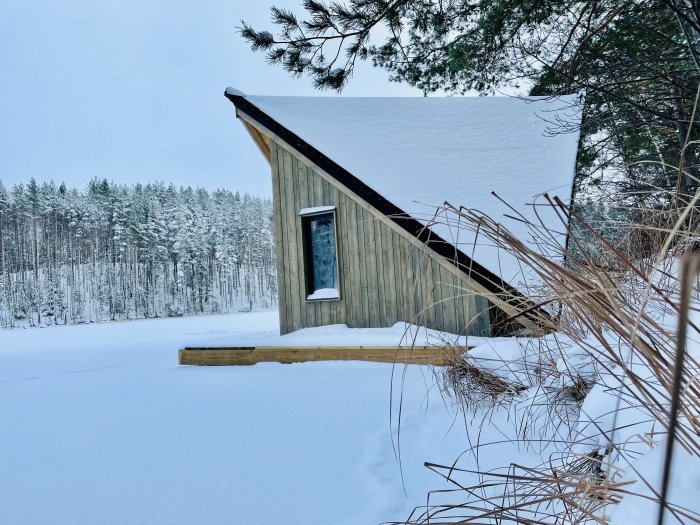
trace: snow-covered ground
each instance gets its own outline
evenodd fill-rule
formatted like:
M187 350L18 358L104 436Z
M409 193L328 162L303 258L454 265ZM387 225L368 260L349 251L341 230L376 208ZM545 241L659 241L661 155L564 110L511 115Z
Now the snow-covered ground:
M512 463L523 467L556 464L557 451L567 450L581 458L604 448L610 435L623 444L615 454L598 453L615 460L615 481L644 478L658 489L665 442L642 406L619 404L620 380L613 371L590 391L581 410L560 403L562 426L551 425L553 411L540 403L544 392L550 398L574 376L595 379L595 369L572 340L553 334L544 339L471 340L470 362L525 389L509 404L494 408L478 403L466 411L456 411L451 400L439 393L435 368L361 362L265 363L249 367L178 367L176 350L185 345L326 344L397 344L406 340L406 326L383 329L351 329L338 325L301 331L279 338L277 311L252 313L0 331L0 524L221 524L240 523L369 524L406 519L414 508L427 504L429 491L456 488L423 466L424 462L457 467L450 475L465 487L482 482L473 470L507 472ZM679 449L671 489L671 501L696 513L700 461ZM600 512L615 525L655 523L658 507L648 497L649 487L637 481L630 492L643 492L641 497L627 496L619 507ZM460 503L503 490L503 485L470 495L463 491L429 494L429 504ZM446 335L413 328L407 334L419 344L441 341ZM551 371L533 384L533 372L551 360ZM541 351L558 347L563 353L556 360ZM478 444L477 454L465 452Z
M367 524L405 518L413 507L425 503L427 490L446 487L437 476L423 467L424 460L450 464L466 447L463 424L453 424L455 416L436 389L430 368L354 362L310 363L289 365L261 364L250 367L178 367L176 350L183 345L253 344L276 337L278 328L277 311L255 313L0 331L0 524L219 524L244 523ZM405 491L396 457L398 401L403 387L400 445ZM401 330L384 331L384 341L400 339ZM390 420L392 373L394 413Z

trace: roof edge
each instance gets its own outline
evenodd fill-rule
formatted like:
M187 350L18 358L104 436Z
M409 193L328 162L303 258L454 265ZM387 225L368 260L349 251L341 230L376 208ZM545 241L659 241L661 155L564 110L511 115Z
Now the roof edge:
M241 91L234 87L227 87L225 90L225 95L228 96L228 95L235 96L245 97L246 95Z
M542 318L551 322L553 318L530 299L504 280L465 254L451 243L446 241L422 223L398 207L306 141L278 122L247 99L243 93L229 87L225 92L225 97L231 101L238 110L274 133L340 183L371 205L405 231L462 271L466 276L498 297L500 301L520 311L529 320L541 326Z

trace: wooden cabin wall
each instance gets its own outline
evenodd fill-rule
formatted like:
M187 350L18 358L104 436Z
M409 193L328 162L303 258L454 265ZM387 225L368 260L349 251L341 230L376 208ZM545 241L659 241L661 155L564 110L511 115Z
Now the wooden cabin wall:
M453 333L473 335L490 335L489 300L471 291L468 279L461 279L448 269L428 252L415 246L403 235L397 232L347 194L331 184L298 157L273 140L270 159L272 168L275 237L281 334L304 328L345 322L349 327L386 327L402 320ZM302 246L301 218L297 215L301 209L318 206L335 206L341 300L307 301Z

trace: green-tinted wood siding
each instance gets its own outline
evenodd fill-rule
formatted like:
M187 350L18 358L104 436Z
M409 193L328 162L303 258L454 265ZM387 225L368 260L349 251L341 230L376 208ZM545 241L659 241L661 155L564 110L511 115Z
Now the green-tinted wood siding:
M415 246L407 237L397 232L351 196L331 184L302 160L273 140L271 144L271 158L275 214L274 233L276 242L281 333L288 333L302 328L343 322L352 327L373 327L390 326L399 321L406 321L453 333L475 335L490 335L489 301L472 290L467 279L460 278L444 266L448 263L427 249ZM335 205L341 300L306 301L304 260L302 250L301 219L297 214L302 208Z

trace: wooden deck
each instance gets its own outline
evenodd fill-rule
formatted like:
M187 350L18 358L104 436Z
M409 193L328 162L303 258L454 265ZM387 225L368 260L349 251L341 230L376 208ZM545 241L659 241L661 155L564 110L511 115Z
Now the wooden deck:
M341 347L287 346L262 346L258 347L191 347L180 349L178 353L178 361L180 365L224 366L241 365L251 365L261 362L295 363L299 362L316 361L353 360L403 364L444 365L446 358L456 351L449 347L431 346L398 347L394 346L345 346Z

